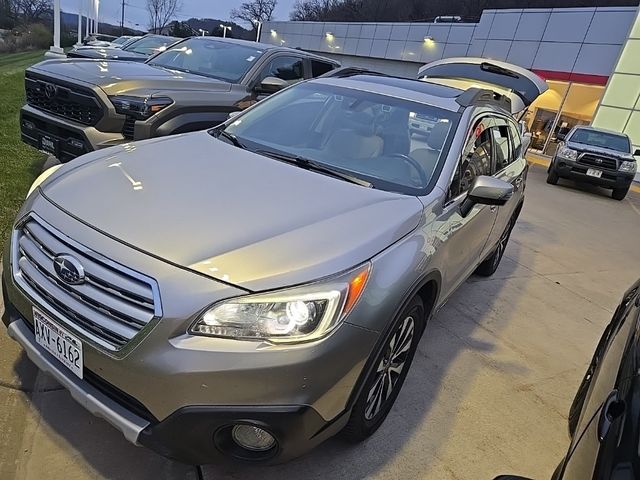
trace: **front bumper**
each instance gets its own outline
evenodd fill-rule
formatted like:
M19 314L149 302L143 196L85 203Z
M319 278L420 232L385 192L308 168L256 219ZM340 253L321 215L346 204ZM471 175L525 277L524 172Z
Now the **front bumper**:
M635 175L631 173L620 172L615 170L605 169L599 168L562 158L555 157L552 163L552 167L560 177L600 186L605 188L616 189L626 188L632 184ZM603 172L600 178L587 175L586 173L589 168L601 170Z
M166 457L190 464L206 464L231 458L237 460L266 463L280 463L302 455L342 429L348 419L350 410L347 406L332 419L325 419L313 406L304 403L277 405L267 403L268 395L265 391L265 405L190 405L181 407L160 421L138 401L98 376L85 367L84 379L79 379L36 343L31 323L23 317L9 299L4 280L2 286L5 308L2 318L9 336L23 347L27 355L38 368L52 376L66 389L77 402L94 415L105 420L121 432L128 441L136 445L142 445ZM266 456L240 450L230 439L231 428L237 424L248 424L260 427L272 434L276 440L278 446ZM349 398L352 391L343 392L345 403ZM233 388L235 385L221 385L220 388ZM257 390L262 386L255 384Z
M20 124L22 141L35 148L42 150L41 138L45 136L53 140L57 146L56 151L44 151L55 156L62 162L66 162L91 151L124 143L128 141L121 132L103 132L92 126L87 126L72 122L42 111L25 104L20 111Z

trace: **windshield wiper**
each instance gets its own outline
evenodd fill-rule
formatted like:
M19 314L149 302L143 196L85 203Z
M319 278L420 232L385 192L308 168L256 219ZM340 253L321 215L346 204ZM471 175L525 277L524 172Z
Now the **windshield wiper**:
M344 172L324 164L319 163L307 158L292 154L283 153L270 150L256 150L255 153L261 154L279 160L293 164L305 169L314 171L325 174L368 188L374 188L373 184L361 178Z
M240 141L238 139L235 135L230 133L223 129L214 130L215 134L216 133L215 137L217 138L222 137L228 140L235 146L242 149L247 149L247 147Z

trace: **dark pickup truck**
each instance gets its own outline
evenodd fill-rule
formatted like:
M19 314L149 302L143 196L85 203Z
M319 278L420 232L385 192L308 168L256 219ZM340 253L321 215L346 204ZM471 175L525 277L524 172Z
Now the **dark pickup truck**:
M612 198L619 200L624 199L634 179L637 169L637 163L634 157L640 155L640 150L633 151L631 141L627 135L594 127L579 126L572 129L566 136L557 135L561 141L548 169L547 183L555 185L561 177L598 185L605 188L612 189Z
M573 128L566 136L558 135L560 142L547 171L547 182L555 186L560 178L568 178L581 182L589 183L612 189L611 197L617 200L622 200L627 194L638 169L634 155L640 155L640 149L634 152L628 136L623 133L614 132L594 127L579 126Z
M210 128L224 122L231 112L241 111L268 95L298 81L319 76L340 66L336 61L299 50L247 41L214 37L192 37L175 44L143 63L120 61L71 60L46 60L26 70L25 81L27 103L21 110L21 137L24 142L56 157L64 163L90 151L131 141Z

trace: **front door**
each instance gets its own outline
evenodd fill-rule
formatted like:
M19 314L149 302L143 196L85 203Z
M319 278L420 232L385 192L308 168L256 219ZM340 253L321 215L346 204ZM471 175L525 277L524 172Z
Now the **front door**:
M483 175L492 175L492 165L493 145L490 130L492 119L485 117L476 122L471 132L449 188L448 197L441 219L441 230L444 235L446 244L445 255L445 268L443 274L443 293L445 299L475 270L484 251L497 216L497 206L475 205L465 217L461 215L460 208L466 197L468 191L477 177Z

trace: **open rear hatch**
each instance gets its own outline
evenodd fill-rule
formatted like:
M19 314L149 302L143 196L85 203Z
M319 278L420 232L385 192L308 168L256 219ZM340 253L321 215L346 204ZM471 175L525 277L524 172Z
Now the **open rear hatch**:
M488 88L508 96L512 103L512 113L516 113L525 109L543 93L548 89L547 83L535 73L521 67L505 62L473 57L458 57L444 59L427 64L419 69L418 78L466 90L473 87Z

